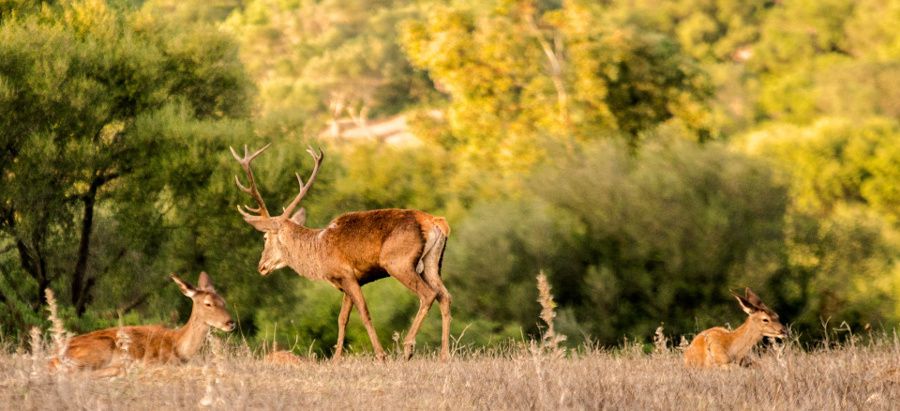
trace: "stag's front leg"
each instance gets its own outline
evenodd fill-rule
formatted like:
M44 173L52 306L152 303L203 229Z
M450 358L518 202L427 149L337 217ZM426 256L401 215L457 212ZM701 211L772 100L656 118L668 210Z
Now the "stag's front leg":
M341 308L338 319L338 334L335 351L332 359L336 361L341 358L344 344L346 327L353 304L352 300L349 294L345 292L343 295Z
M344 283L344 290L350 297L353 304L357 307L362 321L366 329L375 352L376 359L383 361L385 357L384 351L380 343L375 329L372 324L365 300L358 282L349 280Z

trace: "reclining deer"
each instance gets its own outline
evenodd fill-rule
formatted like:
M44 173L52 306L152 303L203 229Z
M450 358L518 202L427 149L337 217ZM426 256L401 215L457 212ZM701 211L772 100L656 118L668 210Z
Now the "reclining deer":
M404 358L412 357L417 332L435 299L439 302L442 319L442 344L440 356L443 362L449 359L449 341L451 297L440 278L441 263L450 228L445 219L418 210L402 209L384 209L346 213L334 218L326 228L305 228L305 212L302 207L296 214L291 214L311 187L319 171L324 153L307 149L316 163L306 184L297 173L300 191L279 216L271 216L258 189L250 165L251 161L271 145L267 145L251 154L245 145L243 159L231 148L232 154L241 165L250 184L245 187L235 176L237 186L257 202L257 208L238 209L246 222L264 234L265 242L258 268L260 275L265 276L278 269L288 266L299 275L315 280L327 281L344 294L338 320L338 336L333 359L339 359L342 354L346 326L352 306L357 308L378 360L384 359L384 352L371 321L360 286L391 275L419 297L419 309L404 340Z
M746 288L744 297L734 294L744 312L748 314L747 320L739 327L732 332L722 327L716 327L708 329L698 334L685 351L685 364L690 367L727 367L733 364L742 364L751 350L764 336L769 337L782 338L786 337L786 328L779 320L779 316L765 305L750 288Z
M76 370L92 371L95 377L107 377L123 374L127 359L157 364L185 362L197 353L202 346L211 326L230 333L235 328L235 324L226 308L224 299L217 294L207 274L202 271L196 288L172 274L171 278L179 287L182 293L193 301L192 311L188 322L179 329L171 329L156 325L118 327L104 329L73 337L69 342L64 355L65 359L53 358L50 363L50 369L56 369L65 364ZM120 348L123 332L129 341L127 351Z

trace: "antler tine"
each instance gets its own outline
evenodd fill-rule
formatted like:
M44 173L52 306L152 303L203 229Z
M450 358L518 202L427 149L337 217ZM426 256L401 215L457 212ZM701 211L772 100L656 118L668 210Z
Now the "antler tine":
M268 217L270 216L265 205L265 203L259 191L250 165L253 159L254 159L271 146L271 142L251 154L247 145L244 145L244 156L240 157L234 148L230 146L229 148L234 158L238 161L248 178L249 186L245 186L240 182L239 178L235 175L235 182L240 190L250 195L258 203L258 208L245 207L250 211L258 213L260 217ZM239 207L238 208L242 215L248 217L252 216Z
M295 172L295 175L298 181L299 186L302 188L304 185L303 181L300 175L300 174Z
M304 185L303 182L298 172L296 175L301 188L299 193L289 205L284 208L283 216L289 216L293 209L298 205L300 201L306 194L314 182L316 178L322 162L324 158L324 152L320 149L318 155L309 145L306 151L314 158L314 166L309 178Z
M250 194L252 194L252 189L244 186L241 184L237 175L235 175L235 182L238 187L244 192Z
M239 162L243 161L242 160L242 159L237 153L232 146L229 146L230 151L234 158ZM246 145L245 148L246 150Z
M259 155L264 151L270 147L272 143L269 143L264 146L256 151L251 155L249 157L247 161L248 163L258 156Z
M308 146L306 150L314 159L315 161L320 162L321 160L324 156L324 152L321 148L320 146L319 151L318 155L312 147L313 146Z

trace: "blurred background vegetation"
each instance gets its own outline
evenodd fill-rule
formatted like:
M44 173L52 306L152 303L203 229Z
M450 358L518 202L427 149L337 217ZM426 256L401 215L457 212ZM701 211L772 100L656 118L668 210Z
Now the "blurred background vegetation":
M893 330L900 319L900 0L454 1L414 0L87 0L48 2L0 0L0 319L0 333L20 339L31 325L45 324L41 289L52 287L64 302L67 326L76 333L115 324L120 311L129 323L185 321L191 306L166 279L171 271L191 277L208 270L240 324L240 334L252 343L277 339L280 346L331 353L341 295L328 285L299 278L287 268L265 279L255 272L263 240L234 210L247 200L232 184L239 169L226 147L276 143L255 167L265 197L283 203L294 196L293 171L308 172L307 143L324 146L329 156L306 204L310 226L322 226L341 212L384 207L418 208L448 218L454 230L445 257L444 278L454 298L454 330L462 344L490 344L538 333L535 274L546 271L559 305L558 329L575 345L587 338L608 345L630 339L647 339L661 322L668 333L690 335L705 327L744 320L728 292L750 285L808 342L822 337L824 323ZM382 341L407 328L417 306L413 294L389 279L365 288ZM354 313L348 337L352 350L367 351L370 344ZM420 344L434 344L440 336L436 308L420 333Z

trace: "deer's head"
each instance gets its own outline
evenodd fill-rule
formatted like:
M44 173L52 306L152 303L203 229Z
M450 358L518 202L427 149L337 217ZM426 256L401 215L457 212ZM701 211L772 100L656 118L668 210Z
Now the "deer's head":
M236 175L235 182L240 189L251 196L257 202L257 207L237 206L238 210L245 221L259 231L264 233L264 249L258 265L258 270L261 275L265 276L277 269L287 266L285 241L291 229L305 224L306 214L302 207L294 214L294 210L308 191L315 180L324 157L322 150L317 153L310 147L306 150L314 158L315 164L308 180L305 184L299 174L296 174L300 189L298 194L279 216L271 216L259 191L250 165L251 161L268 148L272 144L268 144L251 154L245 145L244 150L244 156L240 157L234 149L230 148L232 154L244 170L250 186L243 186Z
M206 325L228 332L234 330L235 324L230 314L225 307L225 301L215 290L207 273L201 272L199 278L197 288L179 278L175 274L171 274L170 278L178 285L184 295L192 299L193 304L191 316L194 319Z
M763 336L779 338L783 338L787 336L787 329L780 321L777 313L767 307L755 293L748 287L745 290L745 296L741 296L733 294L738 301L743 311L749 315L749 321L751 321L756 329L760 330Z

